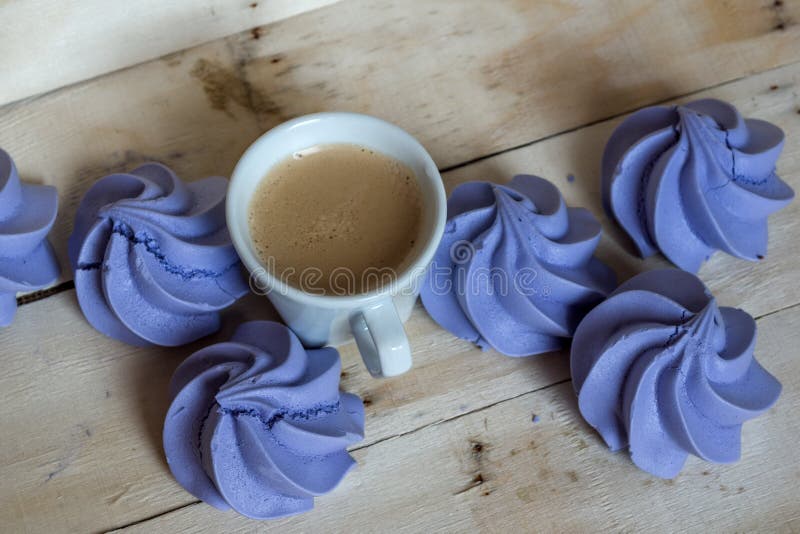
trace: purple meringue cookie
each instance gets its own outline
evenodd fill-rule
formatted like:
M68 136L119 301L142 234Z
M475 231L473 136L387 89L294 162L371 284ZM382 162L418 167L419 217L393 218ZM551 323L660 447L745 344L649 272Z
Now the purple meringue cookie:
M634 242L641 256L646 257L660 251L680 269L695 272L717 249L747 260L762 260L767 250L767 217L789 203L794 195L792 189L775 174L775 165L784 144L784 134L777 126L761 120L744 119L732 105L718 100L706 99L675 107L659 106L645 108L631 115L612 133L604 152L602 166L602 192L605 211L620 224Z
M616 277L612 270L593 256L601 235L601 226L590 212L581 208L567 208L557 188L546 180L535 176L517 175L506 186L485 182L469 182L456 187L448 201L448 220L444 235L422 287L422 302L433 319L456 336L474 342L483 348L492 347L508 356L526 356L559 349L573 333L581 318L616 286Z
M98 330L106 335L131 344L175 346L187 343L217 331L220 325L219 312L249 291L240 271L240 262L231 242L226 225L224 210L227 180L221 177L212 177L185 184L168 168L158 163L148 163L127 174L112 174L97 181L86 194L78 209L74 230L68 245L79 303L88 321Z
M740 459L742 423L768 410L780 395L781 384L755 361L756 322L745 312L737 308L720 307L699 279L691 273L675 269L647 271L624 283L605 301L589 313L575 332L571 354L571 371L581 414L601 435L613 452L628 447L633 462L640 468L660 478L676 477L690 453L711 462L730 463Z
M306 351L288 328L276 322L252 321L241 325L230 342L214 344L193 354L175 371L170 387L172 402L165 420L163 439L168 464L177 481L196 497L220 509L232 508L240 514L257 519L275 518L307 511L313 507L314 497L331 491L355 464L345 447L364 439L364 407L359 397L339 391L340 363L338 352L331 347Z
M12 323L17 307L16 292L39 290L58 279L60 271L53 249L46 237L53 225L57 212L58 197L55 187L21 183L14 163L9 154L0 148L0 328Z

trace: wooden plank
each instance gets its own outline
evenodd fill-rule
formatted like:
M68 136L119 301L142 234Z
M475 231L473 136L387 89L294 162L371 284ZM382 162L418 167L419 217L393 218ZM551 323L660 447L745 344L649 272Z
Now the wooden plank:
M0 501L14 503L0 510L0 523L18 530L95 530L123 525L193 502L168 475L161 455L160 427L166 408L166 385L176 364L205 341L179 349L134 349L100 336L83 321L72 290L22 307L14 326L0 331L0 363L7 371L0 379L3 400L2 419L9 439L0 450L0 478L16 482L0 488ZM353 346L343 347L343 387L364 397L367 403L367 437L363 445L393 442L405 434L447 419L452 419L568 378L565 355L555 354L524 360L506 359L491 352L482 353L438 328L420 308L407 323L415 358L415 371L393 380L375 381L365 373ZM596 161L612 122L572 132L444 174L449 187L468 178L503 179L516 172L537 172L557 181L571 204L583 204L598 212ZM772 249L764 265L732 265L705 273L724 305L741 305L756 316L800 302L797 293L797 274L792 265L797 218L795 205L775 218ZM782 125L790 138L800 135L795 89L800 81L800 64L772 71L703 93L723 97L751 112ZM200 145L191 155L171 158L183 170L214 165L214 158L224 159L229 148L216 149L240 128L258 132L257 120L232 106L230 122L220 123L220 145ZM600 251L624 276L651 266L623 254L610 230ZM228 331L240 320L271 317L269 306L255 296L228 313L225 324ZM791 142L779 167L784 176L798 188L798 148ZM775 291L741 290L730 281L728 269L744 269L740 282ZM207 126L189 113L194 103L187 98L185 120L197 119L200 127ZM569 171L577 176L573 185L565 180ZM132 109L118 110L118 116L132 115ZM130 135L108 131L107 137ZM193 98L205 99L201 89Z
M337 0L182 0L165 2L161 0L139 0L135 2L98 0L7 0L0 3L0 19L3 23L3 31L0 37L0 81L0 105L53 90L245 30L273 22L333 3Z
M520 173L536 174L548 178L558 185L569 205L587 207L602 221L605 234L598 251L598 255L615 267L621 281L647 269L672 266L660 254L643 261L636 257L623 231L612 221L607 219L601 207L599 164L607 140L613 130L623 118L603 122L489 158L447 173L443 176L448 192L461 182L472 180L505 181ZM800 287L796 262L800 254L800 242L795 238L800 232L800 202L796 201L770 218L770 236L767 258L759 263L744 261L722 253L717 254L701 268L699 275L724 305L740 307L757 317L800 302ZM747 117L757 117L780 126L786 132L787 142L777 166L778 174L800 194L800 144L792 141L800 138L800 65L791 65L695 94L680 101L702 98L717 98L731 102Z
M351 0L224 39L24 102L0 108L0 144L15 157L24 179L58 186L62 208L52 237L66 265L65 239L71 230L75 205L92 182L107 172L130 168L148 158L172 165L183 176L191 179L210 174L228 175L244 148L262 131L290 117L319 110L342 109L376 114L406 127L426 145L442 168L544 137L650 103L795 60L800 37L800 3L768 8L745 0L721 5L714 0L620 1L611 10L602 3L551 3L541 5L509 0L494 2L443 0L421 9L409 2Z
M166 467L159 443L168 377L188 350L141 350L111 341L91 329L82 317L73 291L20 307L14 326L0 332L3 370L0 385L3 397L2 422L6 429L0 450L0 476L5 481L0 487L0 523L7 532L91 532L147 517L149 511L167 509L186 503L186 496L175 488L157 482Z
M373 531L378 520L381 530L406 532L461 531L515 532L520 530L593 532L598 531L796 531L800 526L797 510L800 449L795 445L800 426L796 413L800 405L800 375L797 371L796 348L800 341L800 306L760 320L757 353L761 362L784 381L783 397L766 415L744 424L742 461L733 465L708 464L692 456L678 478L666 482L637 469L624 453L611 454L579 415L571 382L525 395L470 414L356 451L358 467L333 494L318 498L316 508L308 514L268 523L268 527L283 532L333 531L346 532ZM157 532L225 532L233 534L261 531L266 525L231 513L222 513L204 504L195 504L120 531L127 534ZM532 414L540 415L539 423L531 423Z
M13 325L0 331L0 354L2 405L0 420L6 429L0 453L0 478L15 483L0 485L0 520L9 531L95 531L124 525L192 502L193 497L183 491L168 474L161 446L161 428L168 405L167 387L171 374L183 358L214 340L228 339L232 328L244 319L275 319L274 312L264 299L254 295L224 314L225 331L212 338L176 349L164 348L136 349L100 335L84 321L72 290L21 307ZM493 352L484 353L442 331L418 307L407 326L415 357L415 372L390 380L373 380L365 370L353 343L342 348L343 389L363 396L369 421L364 446L530 391L569 377L565 355L554 353L532 360L507 359Z

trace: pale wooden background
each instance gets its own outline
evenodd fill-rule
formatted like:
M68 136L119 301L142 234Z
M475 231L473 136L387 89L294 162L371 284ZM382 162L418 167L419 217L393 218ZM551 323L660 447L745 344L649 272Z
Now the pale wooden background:
M796 190L800 189L800 2L793 0L512 1L456 0L206 0L154 1L0 0L0 145L13 155L24 180L58 186L61 212L51 238L66 267L65 245L77 202L95 178L152 159L169 164L186 178L229 173L244 148L264 130L290 117L321 110L350 110L371 113L401 125L419 138L438 162L449 190L467 179L507 180L519 172L540 174L558 184L570 205L586 206L602 219L605 231L599 254L616 268L621 280L666 262L659 257L643 262L630 255L621 234L600 212L598 168L604 141L623 115L645 105L711 96L731 101L744 113L780 124L789 139L777 169ZM160 445L168 379L179 362L210 339L177 349L135 349L104 337L89 327L79 311L69 274L47 293L24 297L14 325L0 332L0 532L250 532L267 528L285 531L574 530L800 530L800 350L799 202L772 217L769 256L758 265L718 255L700 273L723 305L740 306L759 320L758 359L785 384L781 399L769 413L745 425L742 462L718 467L692 458L677 480L664 482L637 470L624 454L610 454L578 415L564 352L517 360L478 350L440 330L419 307L408 324L415 360L413 372L392 380L371 380L352 346L343 347L343 388L363 396L367 408L366 439L352 450L359 464L334 493L319 499L312 513L265 524L214 510L181 489L168 473ZM241 320L275 317L263 300L251 296L226 313L223 340Z

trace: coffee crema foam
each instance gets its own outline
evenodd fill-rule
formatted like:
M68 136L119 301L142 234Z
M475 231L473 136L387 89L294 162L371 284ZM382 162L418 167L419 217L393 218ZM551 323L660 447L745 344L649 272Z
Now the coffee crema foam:
M411 262L420 231L422 215L422 195L415 173L400 161L371 149L349 144L327 144L314 146L296 153L273 166L258 186L249 206L248 219L251 235L261 261L273 275L294 287L310 293L340 295L362 293L393 282L399 273Z

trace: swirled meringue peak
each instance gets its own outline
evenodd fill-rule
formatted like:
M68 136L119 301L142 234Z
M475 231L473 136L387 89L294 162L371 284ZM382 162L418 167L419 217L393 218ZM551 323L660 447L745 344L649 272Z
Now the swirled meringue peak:
M208 346L192 355L177 368L170 385L172 403L166 416L163 437L167 461L176 480L196 497L222 510L232 508L240 514L257 519L275 518L307 511L313 507L314 497L331 491L355 464L345 447L364 439L364 407L359 397L339 391L340 363L338 352L331 347L306 351L292 332L280 323L253 320L240 326L231 341Z
M53 225L57 211L58 198L56 189L51 186L33 185L21 183L14 163L9 154L0 148L0 327L9 326L13 320L17 308L16 293L40 289L56 280L60 272L54 252L46 237Z
M731 463L740 458L742 423L766 411L779 397L781 384L754 359L756 324L753 318L740 309L719 306L699 279L691 273L675 269L646 271L624 283L605 301L589 313L578 327L573 340L571 355L571 371L581 414L600 434L613 452L627 447L635 465L656 476L670 479L678 475L690 453L710 462Z
M620 124L610 137L603 156L602 169L602 196L606 212L618 222L634 242L641 256L646 257L659 251L681 269L694 272L717 250L748 260L761 260L767 255L767 217L790 203L794 195L793 190L775 174L776 162L784 145L784 134L777 126L761 120L744 119L732 105L718 100L706 99L675 107L657 106L645 108L633 114Z
M557 188L545 179L528 175L517 175L506 186L484 182L469 182L456 187L448 201L448 219L444 235L422 287L421 295L424 306L436 322L456 336L474 342L484 349L491 347L508 356L527 356L559 349L573 333L581 318L616 286L616 276L610 268L593 256L601 235L601 226L590 212L581 208L567 208Z
M224 209L227 179L212 177L185 184L168 168L158 163L148 163L127 174L112 174L97 181L85 195L78 209L74 230L68 245L79 303L88 321L98 330L106 335L131 344L175 346L187 343L217 331L220 325L219 312L249 290L240 271L240 262L231 242L226 225Z

